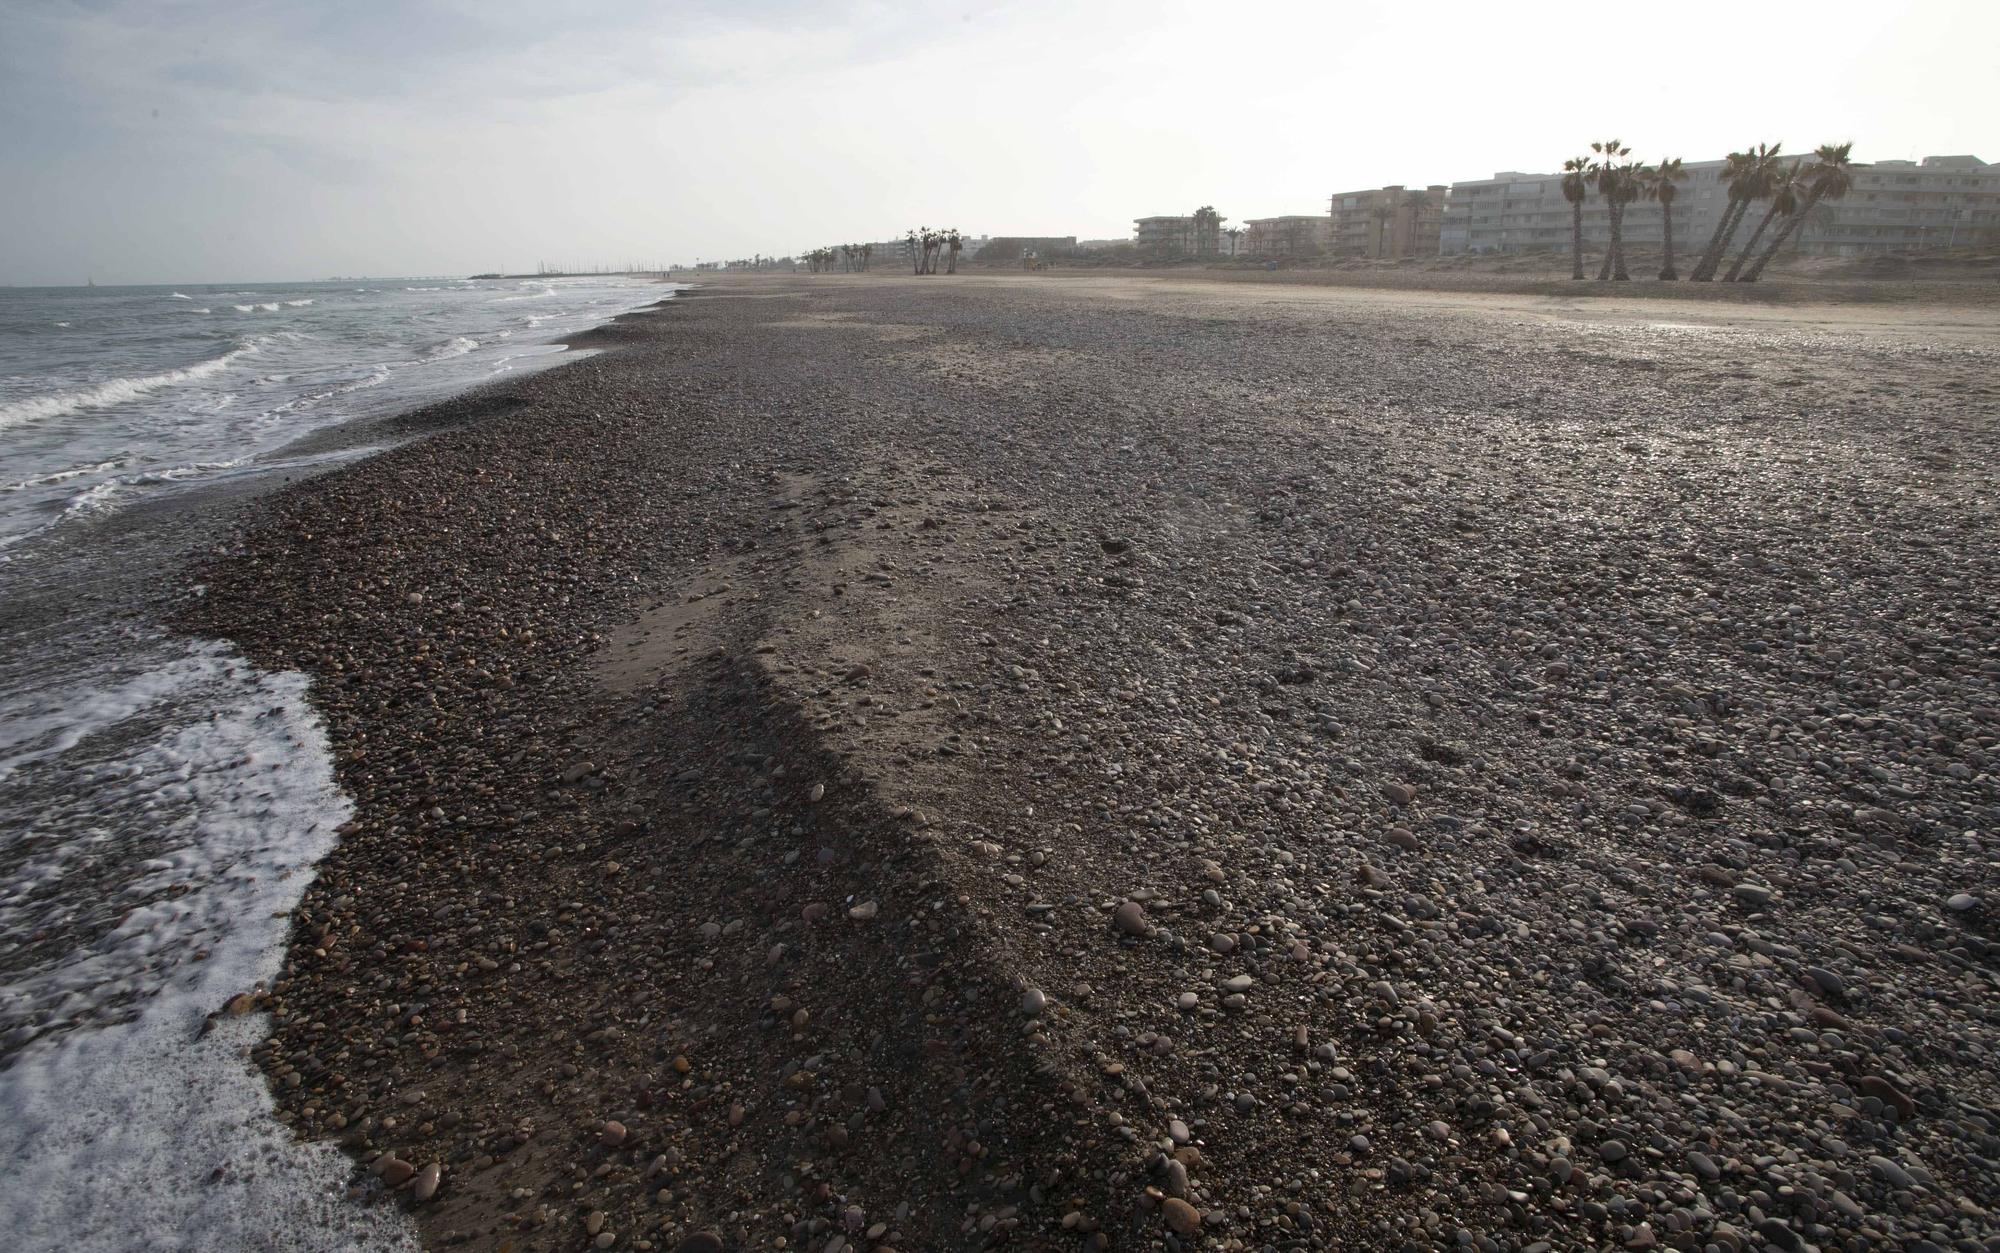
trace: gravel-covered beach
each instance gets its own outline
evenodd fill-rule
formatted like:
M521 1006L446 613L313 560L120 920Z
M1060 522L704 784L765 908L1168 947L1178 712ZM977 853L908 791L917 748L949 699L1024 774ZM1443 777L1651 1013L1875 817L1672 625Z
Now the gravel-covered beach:
M429 436L274 494L203 568L181 625L308 676L355 814L297 909L283 978L228 1007L273 1015L259 1058L293 1129L351 1151L357 1203L407 1204L431 1245L491 1249L1426 1248L1990 1249L2000 1241L2000 315L1984 307L1672 304L1074 275L725 279L572 343L613 350L410 417Z

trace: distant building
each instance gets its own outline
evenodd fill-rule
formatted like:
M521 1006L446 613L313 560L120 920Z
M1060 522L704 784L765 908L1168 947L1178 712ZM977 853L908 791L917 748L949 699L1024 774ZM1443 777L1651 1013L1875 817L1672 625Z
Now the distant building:
M1969 155L1925 157L1920 163L1900 160L1871 163L1856 170L1853 188L1843 200L1826 205L1827 221L1806 223L1800 230L1809 236L1803 251L1834 255L1846 255L1950 247L2000 245L2000 164L1988 163Z
M1193 215L1165 215L1136 218L1133 242L1143 254L1185 256L1195 252L1195 225Z
M1134 240L1127 238L1117 238L1113 239L1080 239L1076 241L1075 247L1078 252L1096 252L1132 244Z
M1809 255L1849 255L2000 243L2000 167L1971 156L1931 156L1920 161L1884 161L1854 167L1852 189L1844 200L1822 204L1787 245ZM1443 254L1534 251L1569 252L1573 211L1561 192L1561 175L1502 172L1492 178L1451 184L1439 244ZM1674 234L1677 252L1697 254L1707 243L1728 200L1721 159L1684 164L1687 177L1674 202ZM1627 207L1622 233L1626 246L1650 250L1661 246L1663 217L1657 205L1642 200ZM1601 251L1609 241L1608 213L1594 192L1584 201L1583 230L1585 250ZM1733 242L1738 248L1746 241L1760 211L1755 209Z
M1326 251L1331 241L1331 224L1324 214L1291 215L1245 220L1240 250L1244 255L1261 257L1300 256L1318 255Z
M1329 201L1331 249L1336 255L1382 258L1437 255L1442 222L1449 188L1435 184L1414 193L1403 184L1334 194Z

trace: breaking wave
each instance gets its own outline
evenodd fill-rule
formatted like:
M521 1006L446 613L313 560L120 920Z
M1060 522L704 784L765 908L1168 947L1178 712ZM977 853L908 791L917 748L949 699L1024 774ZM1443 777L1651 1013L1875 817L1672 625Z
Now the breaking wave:
M147 376L114 379L86 388L32 397L0 406L0 430L29 421L43 420L79 410L121 403L160 389L213 376L241 357L257 350L255 344L246 344L214 358L185 367Z

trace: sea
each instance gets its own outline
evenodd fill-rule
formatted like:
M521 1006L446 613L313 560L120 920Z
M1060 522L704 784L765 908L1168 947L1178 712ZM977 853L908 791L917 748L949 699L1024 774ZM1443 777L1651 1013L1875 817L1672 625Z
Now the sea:
M280 966L289 913L348 814L304 675L254 667L225 641L178 636L161 625L178 597L201 593L184 573L189 557L222 542L230 505L277 484L378 450L378 445L325 437L331 428L390 414L566 358L562 338L672 294L673 288L639 276L0 289L0 1229L10 1250L399 1250L417 1247L413 1227L392 1204L369 1204L348 1160L331 1146L296 1142L279 1122L249 1052L269 1027L261 1015L216 1015L234 995L268 985Z

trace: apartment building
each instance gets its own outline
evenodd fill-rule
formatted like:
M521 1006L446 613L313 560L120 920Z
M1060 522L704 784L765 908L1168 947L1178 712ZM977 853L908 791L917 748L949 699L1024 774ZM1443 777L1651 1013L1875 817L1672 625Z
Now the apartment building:
M1191 255L1195 250L1195 227L1192 215L1161 215L1135 219L1134 243L1142 254Z
M1329 201L1330 250L1337 255L1385 258L1438 255L1441 224L1449 190L1445 185L1432 185L1415 194L1403 184L1334 194Z
M1936 156L1917 161L1886 161L1855 167L1853 189L1845 200L1823 204L1793 237L1796 249L1805 254L1840 255L2000 243L2000 168L1970 156ZM1570 250L1572 211L1561 190L1561 175L1500 172L1491 178L1451 184L1445 207L1439 245L1443 254ZM1728 200L1721 159L1685 164L1687 176L1674 203L1673 229L1677 251L1692 253L1705 246ZM1664 220L1658 204L1642 201L1627 207L1623 233L1627 247L1653 251L1661 246ZM1594 193L1585 200L1583 234L1586 251L1602 251L1609 239L1608 209Z
M1900 160L1876 162L1856 170L1852 189L1844 200L1823 207L1825 221L1807 222L1805 251L1841 255L1934 248L2000 246L2000 165L1967 155L1925 157L1920 163Z
M1569 251L1572 231L1572 207L1562 194L1562 175L1506 171L1487 179L1452 183L1446 202L1440 232L1440 251L1445 254L1498 252ZM1705 244L1728 197L1720 178L1723 161L1685 163L1686 181L1680 183L1674 206L1673 228L1677 250L1685 252ZM1657 205L1642 201L1627 207L1623 231L1628 248L1654 250L1662 246L1664 218ZM1609 214L1604 202L1592 192L1584 202L1583 233L1586 251L1601 251L1609 241Z
M1330 220L1324 215L1285 215L1244 221L1240 251L1245 255L1272 258L1284 256L1309 256L1324 253L1330 246L1332 235Z

